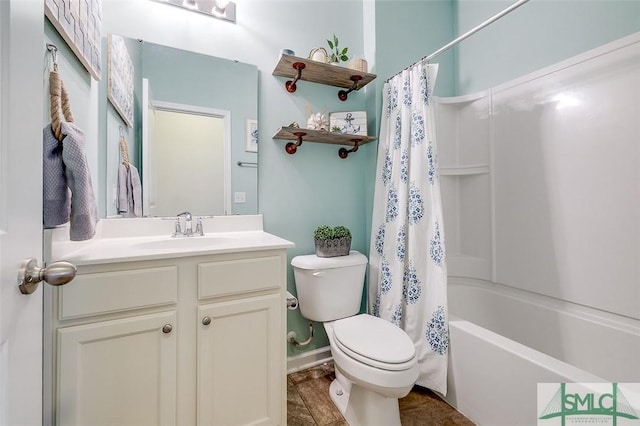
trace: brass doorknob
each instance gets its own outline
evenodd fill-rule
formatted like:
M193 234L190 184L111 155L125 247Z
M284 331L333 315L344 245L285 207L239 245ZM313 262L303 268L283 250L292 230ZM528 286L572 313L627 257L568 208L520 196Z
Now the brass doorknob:
M54 262L45 267L38 267L36 258L29 258L24 260L19 270L18 277L18 285L22 294L31 294L36 290L40 281L44 281L54 286L64 285L73 280L77 273L77 269L75 265L66 261L60 261Z

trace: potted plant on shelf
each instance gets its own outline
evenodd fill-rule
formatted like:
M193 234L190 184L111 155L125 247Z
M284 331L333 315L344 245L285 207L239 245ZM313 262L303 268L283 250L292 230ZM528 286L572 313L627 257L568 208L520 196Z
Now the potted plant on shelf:
M339 64L341 61L345 62L349 59L347 55L348 47L344 47L343 49L339 49L339 41L336 35L333 33L333 40L327 40L328 45L331 50L330 51L329 59L329 63L335 64Z
M337 226L332 228L326 225L321 225L316 228L313 235L315 244L316 254L319 257L332 257L348 255L351 247L351 234L349 229L344 226Z

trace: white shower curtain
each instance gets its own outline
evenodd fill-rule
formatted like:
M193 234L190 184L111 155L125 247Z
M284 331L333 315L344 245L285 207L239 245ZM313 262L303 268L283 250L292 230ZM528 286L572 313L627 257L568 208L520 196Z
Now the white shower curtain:
M438 67L422 61L394 77L384 85L382 115L377 162L369 269L369 296L370 312L399 326L410 336L415 345L420 371L417 384L446 395L448 357L447 280L444 239L432 95Z

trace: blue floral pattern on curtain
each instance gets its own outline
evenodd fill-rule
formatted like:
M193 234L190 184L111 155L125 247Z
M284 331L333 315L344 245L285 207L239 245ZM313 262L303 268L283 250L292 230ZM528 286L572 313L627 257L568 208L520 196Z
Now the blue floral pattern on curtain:
M447 301L446 291L447 279L445 248L435 134L435 124L432 97L438 66L420 62L385 83L376 175L370 259L369 290L370 312L393 323L407 332L415 344L420 371L417 384L446 394L448 336Z

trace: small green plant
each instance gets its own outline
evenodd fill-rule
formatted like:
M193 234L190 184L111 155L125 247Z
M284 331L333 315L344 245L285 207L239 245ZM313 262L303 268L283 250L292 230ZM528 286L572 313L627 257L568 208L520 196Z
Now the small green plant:
M324 225L321 225L316 228L314 232L314 238L315 240L324 241L332 239L332 228L328 226Z
M351 234L349 229L344 226L337 226L333 228L333 232L334 238L351 238Z
M341 132L341 130L340 126L334 125L336 126L332 126L331 129L332 132Z
M314 232L314 240L324 241L342 238L350 238L351 236L350 230L344 226L337 226L333 228L326 225L321 225L316 228Z
M317 257L327 257L344 256L349 254L351 245L351 233L349 229L344 226L337 226L332 228L326 225L321 225L316 228L314 232L314 241Z
M347 55L348 47L344 47L341 51L339 48L339 41L336 35L333 33L333 40L327 40L327 42L331 52L329 59L329 62L338 62L342 61L346 62L349 59Z

